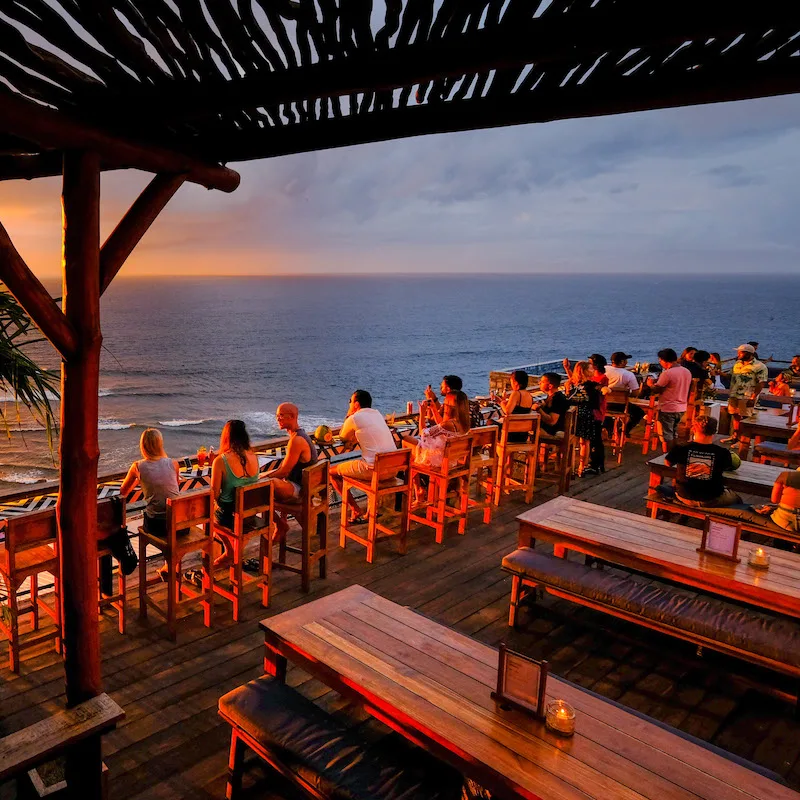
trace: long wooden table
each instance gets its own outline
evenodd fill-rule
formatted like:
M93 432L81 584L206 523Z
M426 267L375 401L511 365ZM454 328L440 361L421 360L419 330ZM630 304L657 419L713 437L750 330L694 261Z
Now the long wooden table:
M347 697L352 698L404 736L439 755L501 797L534 800L698 800L799 800L797 793L551 675L547 683L547 699L564 698L576 708L576 734L568 740L547 732L543 723L516 711L502 709L490 696L497 679L497 651L358 586L352 587L262 621L266 642L266 671L284 678L287 658Z
M766 438L788 441L797 430L797 425L788 425L789 416L781 415L762 410L750 417L742 419L739 428L739 454L744 460L749 450L750 440L754 438L756 444Z
M582 553L631 569L744 602L775 612L800 617L800 555L764 546L771 560L768 570L758 570L747 565L748 552L754 546L743 542L740 549L742 559L740 564L697 553L701 535L699 530L561 496L519 515L519 546L530 546L533 539L552 542L558 555L566 549Z
M746 461L742 461L741 466L736 471L728 471L724 473L725 486L737 492L769 498L775 481L784 468ZM666 456L663 454L647 462L650 470L649 488L653 489L660 485L663 478L674 478L676 474L676 467L672 467L666 464Z

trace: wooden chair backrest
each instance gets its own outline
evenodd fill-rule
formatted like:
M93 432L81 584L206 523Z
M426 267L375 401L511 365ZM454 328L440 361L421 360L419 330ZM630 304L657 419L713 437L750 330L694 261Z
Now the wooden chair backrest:
M121 497L117 499L106 498L98 501L97 508L97 539L102 540L108 537L115 531L126 525L126 505L125 498Z
M488 425L470 429L470 434L472 437L472 457L478 457L484 448L489 448L490 457L494 458L499 431L499 428L495 425Z
M209 531L213 506L211 489L201 489L184 493L174 498L168 498L166 503L167 507L166 517L167 537L172 547L176 544L177 531L196 526L206 526Z
M395 478L400 470L406 471L403 486L408 485L410 474L410 467L411 449L403 449L377 453L374 461L372 477L372 487L375 491L381 483Z
M626 389L612 389L606 396L606 400L608 404L624 405L626 412L630 396L630 390Z
M692 378L687 398L687 403L694 404L702 403L702 387L700 387L700 382L698 378Z
M792 427L796 425L800 419L800 405L792 403L788 410L789 412L787 416L787 427Z
M318 509L324 506L327 510L329 503L329 460L321 459L314 464L304 469L302 477L302 497L309 509L313 508Z
M243 520L258 515L269 512L273 505L273 485L271 480L267 479L243 486L237 487L235 495L235 508L234 513Z
M17 517L11 517L6 520L5 543L9 559L9 571L14 572L16 554L37 547L45 545L54 545L57 553L57 544L58 534L56 512L55 508L25 514Z
M535 439L538 434L540 417L537 413L532 413L528 414L509 414L504 417L500 433L499 442L499 446L504 448L509 444L508 439L509 434L514 433L528 433L533 435L530 439ZM512 448L515 442L510 442Z
M451 438L447 440L444 451L441 469L441 472L445 475L470 465L472 450L472 437L469 433L465 435Z

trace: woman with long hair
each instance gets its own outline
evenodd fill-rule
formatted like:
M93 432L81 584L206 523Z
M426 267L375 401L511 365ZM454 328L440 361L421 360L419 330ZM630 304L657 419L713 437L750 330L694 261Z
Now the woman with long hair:
M589 462L589 467L586 472L590 474L599 474L604 472L605 447L603 440L603 425L607 412L607 403L606 396L610 391L608 387L609 381L606 371L607 361L603 355L595 353L589 356L589 362L592 368L589 379L597 385L598 390L593 408L593 416L592 435L590 439Z
M510 395L499 402L504 415L523 414L533 413L534 400L532 395L527 389L529 378L528 374L523 370L515 370L511 375L510 381L511 385ZM508 442L523 443L528 439L528 433L524 432L509 433Z
M567 398L569 405L576 406L577 410L575 435L579 438L579 462L578 471L579 475L589 474L589 466L590 444L595 433L595 408L599 408L599 391L597 383L592 380L594 368L589 361L577 361L574 366L568 383L569 391Z
M143 528L146 532L159 536L166 535L166 500L179 496L179 465L177 461L169 458L165 451L161 432L155 428L147 428L140 437L140 451L143 458L132 464L120 488L120 495L126 498L137 485L141 486L144 500L146 504L143 515ZM158 572L163 581L166 577L166 564Z
M154 428L147 428L140 437L141 460L133 462L120 488L120 495L125 498L137 485L141 485L146 505L143 516L143 527L146 532L162 536L166 531L166 500L179 495L179 465L177 461L169 458L165 451L161 432Z
M215 518L218 524L230 528L233 524L235 493L238 487L255 483L259 477L259 469L258 458L251 448L250 438L244 422L240 420L230 420L225 423L220 436L219 451L212 465L211 486L216 505ZM220 540L224 551L214 562L214 568L229 565L232 556L227 552L224 541Z

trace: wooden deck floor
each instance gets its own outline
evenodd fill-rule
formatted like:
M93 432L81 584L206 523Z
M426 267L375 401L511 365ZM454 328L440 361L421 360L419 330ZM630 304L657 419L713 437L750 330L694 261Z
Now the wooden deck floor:
M374 565L365 564L362 547L333 548L327 581L316 580L309 595L300 593L296 576L278 572L271 609L261 609L255 587L250 591L240 625L231 623L229 606L218 600L218 621L213 631L203 627L199 610L183 619L177 645L169 642L154 617L147 626L139 624L133 612L129 634L120 636L112 619L101 623L104 687L127 712L125 723L103 741L114 800L223 798L229 730L217 719L218 696L261 673L263 638L256 623L263 618L356 583L493 645L510 637L506 623L510 582L499 568L501 557L516 546L516 516L525 506L509 500L488 527L473 519L465 537L450 533L443 547L434 544L427 528L412 532L408 556L398 556L391 541L379 546ZM546 599L513 638L513 646L549 660L555 673L774 770L800 790L800 728L789 707L742 680L740 663L715 656L698 659L690 646L552 599ZM0 725L6 734L42 718L63 705L63 667L53 652L25 658L20 676L0 671ZM576 481L570 494L594 502L642 513L647 474L643 457L629 448L624 465L598 477ZM330 710L358 721L363 718L317 681L292 668L288 680ZM248 774L249 797L269 799L295 796L255 768ZM375 721L365 721L364 730L376 736L386 733ZM538 492L535 504L553 497L552 488ZM7 786L0 797L12 797Z

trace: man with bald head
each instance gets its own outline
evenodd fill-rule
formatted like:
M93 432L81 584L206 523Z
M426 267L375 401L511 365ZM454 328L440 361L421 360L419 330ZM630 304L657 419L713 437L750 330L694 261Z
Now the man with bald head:
M278 467L268 472L266 476L273 480L275 501L284 503L299 502L301 494L303 469L317 462L318 456L316 446L308 435L298 424L299 409L292 403L283 403L276 409L276 418L279 428L288 433L289 439L285 455ZM284 536L288 528L288 523L276 513L276 520L279 536Z

